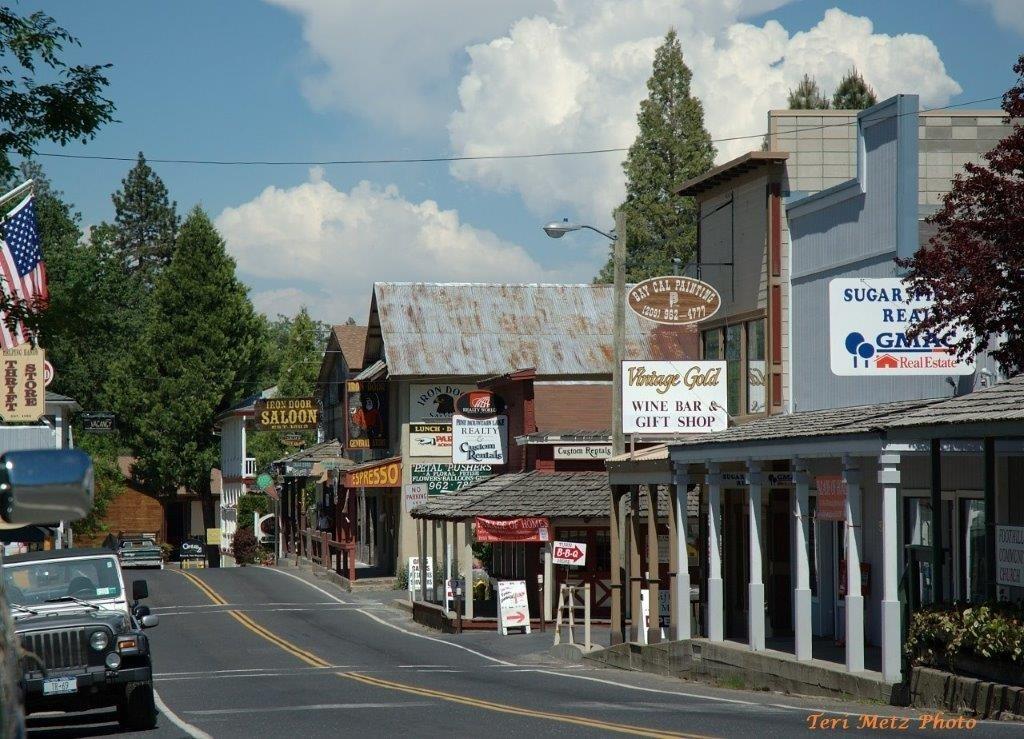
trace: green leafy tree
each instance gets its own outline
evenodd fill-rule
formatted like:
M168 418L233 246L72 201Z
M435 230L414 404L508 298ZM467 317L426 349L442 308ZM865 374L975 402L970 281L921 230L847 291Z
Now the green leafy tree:
M61 58L66 45L79 45L78 40L48 15L40 11L25 15L18 14L7 4L0 7L0 180L16 172L10 158L12 152L26 158L32 156L36 143L47 139L64 145L70 141L91 139L102 125L113 120L114 104L102 94L108 83L103 71L111 65L70 65Z
M788 96L788 107L795 110L818 109L829 109L829 101L822 94L815 79L805 73L802 79L794 89L790 89Z
M859 110L868 108L876 104L877 100L876 94L855 68L851 68L838 85L833 95L832 102L832 107L838 110Z
M111 195L115 213L115 222L97 234L109 241L109 248L119 255L128 271L139 275L144 287L151 288L157 274L171 261L180 220L177 214L176 203L170 200L167 188L161 179L146 161L141 151L136 163L121 182L121 189Z
M72 529L76 536L92 538L107 532L108 528L104 522L109 506L125 489L125 478L118 464L118 437L112 436L78 433L76 437L78 447L89 453L93 463L94 485L94 499L93 506L87 516L72 523Z
M226 254L225 245L206 213L196 207L180 228L174 255L169 265L158 275L140 353L117 365L109 390L110 402L119 409L137 458L134 475L151 490L169 496L181 486L197 492L202 502L205 528L215 525L209 471L219 463L219 447L213 424L217 413L256 389L263 343L262 326L248 298L247 290L236 278L234 261Z
M626 280L635 281L659 274L671 274L673 257L688 262L694 254L696 242L697 212L692 198L678 198L671 189L686 179L704 174L713 164L716 151L704 124L703 107L699 99L691 95L691 72L684 62L681 46L676 33L672 28L656 52L651 76L647 83L648 97L642 101L638 115L639 133L629 152L623 166L626 177L626 199L621 206L626 216L627 245ZM612 282L612 263L610 259L596 278L596 282Z

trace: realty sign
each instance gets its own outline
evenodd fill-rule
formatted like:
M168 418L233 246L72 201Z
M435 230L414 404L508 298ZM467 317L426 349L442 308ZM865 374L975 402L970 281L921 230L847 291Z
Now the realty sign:
M623 432L631 434L683 434L712 432L725 430L728 425L726 375L726 361L649 361L643 360L622 362L622 418Z
M586 544L572 542L554 541L552 544L552 563L557 565L578 566L584 566L586 557Z
M473 464L501 465L507 463L508 433L508 416L501 415L482 418L472 418L459 415L454 415L452 421L452 461L454 465Z
M939 333L924 333L914 338L907 335L910 328L929 316L933 303L932 297L914 294L900 278L836 278L829 283L829 349L832 374L843 376L967 375L974 371L973 365L953 354L951 348L957 339L955 331Z

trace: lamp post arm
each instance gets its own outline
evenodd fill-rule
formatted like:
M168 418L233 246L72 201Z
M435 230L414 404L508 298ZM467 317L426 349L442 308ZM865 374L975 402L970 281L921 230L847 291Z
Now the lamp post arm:
M616 233L619 237L614 239L613 256L613 373L613 386L612 391L613 401L612 454L617 455L625 452L624 435L622 429L622 361L624 357L625 331L625 303L626 297L625 282L626 242L625 215L621 210L615 213Z
M584 224L580 224L580 228L583 228L591 230L607 238L612 241L617 241L618 238L617 234L619 233L618 226L616 230L616 235L610 234L600 230L592 226Z

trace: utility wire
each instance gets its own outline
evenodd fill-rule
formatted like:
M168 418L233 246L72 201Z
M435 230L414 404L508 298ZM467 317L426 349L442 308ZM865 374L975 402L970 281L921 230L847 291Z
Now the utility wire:
M466 161L520 160L580 156L626 152L630 147L611 147L609 148L487 155L437 156L406 158L347 159L310 161L290 160L234 160L167 158L146 158L150 163L228 166L323 166L446 163ZM80 160L134 162L138 157L132 156L74 154L51 152L34 152L34 156L63 159ZM933 112L968 106L1000 99L1002 95L998 95L945 106L897 114L901 116L919 112ZM855 120L850 121L784 129L777 132L809 131L857 125ZM769 132L711 139L711 143L722 143L752 139L763 139Z

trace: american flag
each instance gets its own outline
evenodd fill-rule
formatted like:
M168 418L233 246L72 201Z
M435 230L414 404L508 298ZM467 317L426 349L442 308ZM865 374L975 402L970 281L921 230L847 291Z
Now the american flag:
M33 196L30 194L9 213L3 222L0 243L0 276L3 280L2 288L4 293L33 307L48 300L48 291L45 267L42 257L41 244ZM0 316L0 348L11 349L30 340L28 329L20 322L12 329L8 324L5 314Z

